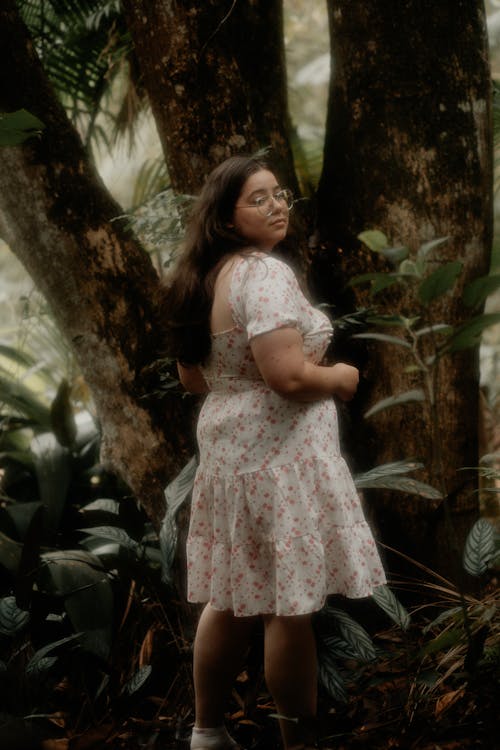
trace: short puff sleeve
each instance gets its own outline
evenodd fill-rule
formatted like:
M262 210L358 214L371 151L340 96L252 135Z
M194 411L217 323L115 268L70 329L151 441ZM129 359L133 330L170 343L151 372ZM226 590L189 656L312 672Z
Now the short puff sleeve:
M233 288L232 303L234 320L247 332L248 340L258 335L285 327L293 327L301 331L301 321L307 302L301 291L292 269L284 262L272 256L256 255L244 259L236 268L237 282Z

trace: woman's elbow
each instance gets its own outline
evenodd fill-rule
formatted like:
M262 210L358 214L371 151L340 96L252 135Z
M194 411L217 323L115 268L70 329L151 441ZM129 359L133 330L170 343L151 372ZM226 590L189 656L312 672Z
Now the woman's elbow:
M267 386L273 391L284 398L292 398L292 399L300 393L302 386L301 379L291 374L286 374L282 373L276 374L273 373L264 378Z

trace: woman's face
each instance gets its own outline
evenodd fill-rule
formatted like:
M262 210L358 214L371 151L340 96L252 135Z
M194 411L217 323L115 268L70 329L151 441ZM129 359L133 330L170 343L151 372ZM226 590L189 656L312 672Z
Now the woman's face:
M287 202L280 193L281 189L273 173L267 170L263 169L252 174L246 181L236 202L233 217L233 225L238 234L263 251L269 251L285 237L287 232L289 211Z

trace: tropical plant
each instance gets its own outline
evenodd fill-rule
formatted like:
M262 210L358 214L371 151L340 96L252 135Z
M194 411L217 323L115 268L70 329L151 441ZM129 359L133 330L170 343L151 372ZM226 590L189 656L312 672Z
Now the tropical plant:
M113 133L112 138L126 129L131 133L138 114L144 106L145 100L140 91L131 42L121 11L120 0L72 0L68 2L59 0L19 0L18 5L51 81L74 123L79 129L86 144L101 140L109 146L109 127Z

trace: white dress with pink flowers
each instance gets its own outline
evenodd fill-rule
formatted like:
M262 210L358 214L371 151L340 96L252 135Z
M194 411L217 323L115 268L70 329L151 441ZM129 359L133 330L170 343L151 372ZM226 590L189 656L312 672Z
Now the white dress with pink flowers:
M195 481L187 547L188 569L188 599L194 602L209 602L218 610L231 609L238 616L273 613L292 616L320 610L328 594L339 593L351 598L366 597L386 580L378 553L347 465L340 454L336 410L333 398L306 403L285 399L266 386L252 357L249 341L255 336L283 327L295 327L302 335L306 359L319 364L333 335L329 319L306 300L290 267L271 255L256 254L242 257L234 267L230 290L230 303L235 326L213 337L210 359L202 371L210 389L199 415L198 434L200 462Z

